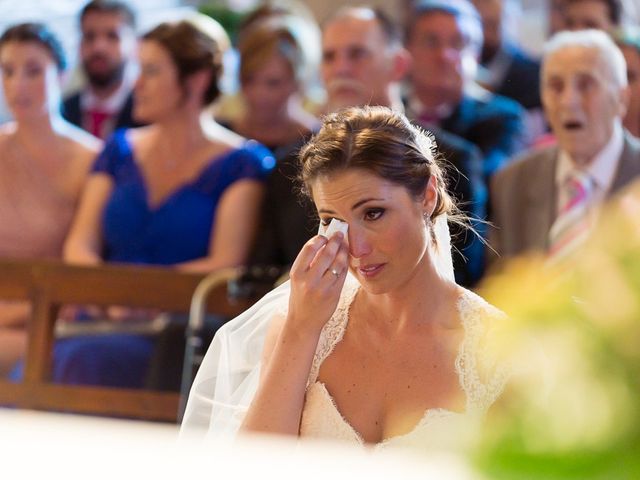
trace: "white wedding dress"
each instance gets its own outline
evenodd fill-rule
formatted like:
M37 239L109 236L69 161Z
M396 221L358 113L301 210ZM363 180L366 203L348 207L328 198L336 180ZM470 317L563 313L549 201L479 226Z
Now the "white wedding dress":
M258 387L260 375L262 349L269 326L275 317L286 316L290 291L290 282L286 282L267 295L252 307L219 330L209 348L192 386L181 427L181 436L235 437ZM392 446L416 446L420 448L463 448L473 437L473 433L487 410L501 393L508 378L508 367L494 359L487 345L495 326L503 322L504 314L472 292L465 290L457 304L464 333L455 363L460 385L466 397L466 407L463 413L441 409L429 409L410 433L384 440L376 448ZM342 338L348 323L349 309L360 285L352 275L348 274L335 312L322 330L308 379L306 396L301 419L300 437L343 440L356 444L364 444L362 438L342 416L325 386L317 380L320 366ZM454 281L453 268L450 251L450 240L446 216L442 215L436 221L435 226L439 249L433 253L437 268L443 277Z
M461 387L466 397L465 413L455 412L440 408L428 409L422 418L408 434L389 438L373 447L382 448L396 446L408 446L431 449L451 449L464 448L467 442L472 441L474 432L479 425L486 411L502 392L508 376L508 370L505 365L495 365L488 356L483 344L492 323L502 321L504 314L470 291L465 290L458 302L458 309L464 331L463 339L456 358L455 367ZM341 414L325 385L317 380L321 365L341 340L349 321L349 308L359 287L356 281L345 286L339 305L331 319L323 328L314 358L308 381L306 397L301 420L300 436L324 439L341 440L356 444L365 444L360 435Z

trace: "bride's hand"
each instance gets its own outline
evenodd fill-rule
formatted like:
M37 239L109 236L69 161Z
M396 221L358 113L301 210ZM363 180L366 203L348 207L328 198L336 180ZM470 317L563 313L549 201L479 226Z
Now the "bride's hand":
M305 244L292 266L290 273L291 291L287 324L300 332L319 333L336 309L340 295L348 271L348 245L341 232L335 232L328 241L324 236L315 236Z

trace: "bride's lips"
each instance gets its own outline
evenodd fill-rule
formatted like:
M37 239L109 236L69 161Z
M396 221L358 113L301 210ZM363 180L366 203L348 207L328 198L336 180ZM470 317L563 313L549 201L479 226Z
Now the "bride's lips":
M385 265L383 262L379 264L372 264L358 267L357 270L360 275L367 278L371 278L375 276L383 269Z

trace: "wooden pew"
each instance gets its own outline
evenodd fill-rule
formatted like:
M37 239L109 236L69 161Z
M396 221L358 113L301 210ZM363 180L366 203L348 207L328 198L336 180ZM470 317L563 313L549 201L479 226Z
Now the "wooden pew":
M14 384L0 378L0 405L12 405L19 408L71 412L174 422L177 420L179 394L155 391L55 384L50 381L55 324L60 307L65 304L122 305L133 307L158 309L175 312L188 312L192 294L205 275L186 273L159 267L142 267L126 265L104 265L96 267L73 266L57 261L28 261L0 260L0 300L29 300L32 305L32 316L28 324L28 345L23 382ZM229 300L225 281L210 293L207 311L233 318L251 305L252 299ZM239 274L239 270L230 269L222 272L224 277L231 278Z

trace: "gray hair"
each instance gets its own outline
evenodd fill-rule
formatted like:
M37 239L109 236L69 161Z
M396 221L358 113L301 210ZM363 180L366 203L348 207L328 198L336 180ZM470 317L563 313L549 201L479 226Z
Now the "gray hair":
M626 62L620 49L614 42L608 34L602 31L593 29L588 30L572 31L562 31L554 35L545 45L543 52L543 64L546 59L554 53L566 48L577 47L583 47L597 50L602 58L607 64L618 87L623 88L628 85L626 67Z

